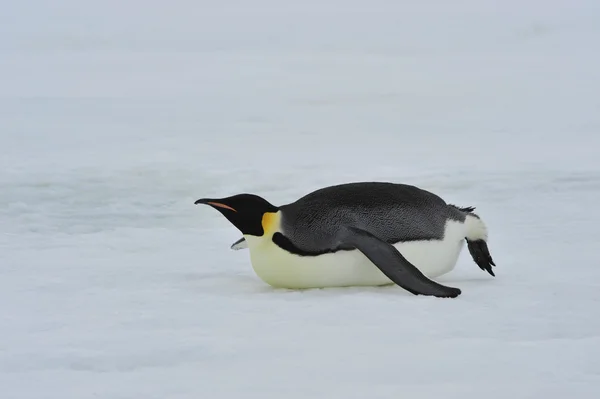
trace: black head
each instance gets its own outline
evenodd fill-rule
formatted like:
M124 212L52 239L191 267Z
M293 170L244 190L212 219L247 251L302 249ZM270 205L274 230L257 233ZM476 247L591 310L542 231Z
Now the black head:
M198 199L194 204L205 204L211 206L225 216L242 234L247 235L262 236L264 233L262 223L264 214L268 212L277 212L278 208L259 196L251 194L240 194L224 198L206 198Z

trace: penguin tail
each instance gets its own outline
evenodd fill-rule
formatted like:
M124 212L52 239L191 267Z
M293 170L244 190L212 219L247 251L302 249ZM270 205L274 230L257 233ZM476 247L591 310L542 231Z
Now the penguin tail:
M487 271L490 275L495 276L491 266L496 266L491 255L487 244L488 238L488 233L487 226L479 216L473 212L475 208L471 207L460 208L455 206L453 207L466 214L465 219L465 223L466 231L465 238L469 252L474 261L483 271Z
M451 206L456 209L457 209L462 212L467 213L472 213L475 209L476 208L471 206L467 207L460 207L453 205L449 205Z

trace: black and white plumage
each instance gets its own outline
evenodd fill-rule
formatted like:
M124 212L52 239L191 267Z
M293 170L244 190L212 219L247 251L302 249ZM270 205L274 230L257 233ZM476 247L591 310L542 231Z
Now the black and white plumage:
M453 270L465 240L473 258L480 268L494 275L492 268L494 264L487 246L487 228L479 216L473 213L474 208L461 208L447 203L437 195L411 185L379 182L365 182L336 185L317 190L291 203L277 207L260 197L250 194L242 194L220 199L202 199L195 202L212 205L233 223L245 236L231 245L232 249L249 248L252 265L257 275L270 285L289 288L317 288L339 286L382 285L394 283L415 294L455 297L461 293L459 289L440 285L431 279Z

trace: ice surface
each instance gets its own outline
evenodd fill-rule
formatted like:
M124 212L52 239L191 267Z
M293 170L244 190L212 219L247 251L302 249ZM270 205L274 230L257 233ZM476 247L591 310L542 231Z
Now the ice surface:
M596 398L600 396L600 211L600 52L599 1L315 1L106 1L88 2L64 1L5 2L0 17L0 394L5 399L84 398ZM196 198L250 191L282 204L326 184L361 180L387 180L417 184L463 206L475 206L490 228L490 248L498 266L495 279L478 269L464 250L455 271L439 280L464 289L456 301L413 296L396 287L288 291L268 288L252 273L247 250L233 251L228 247L240 236L215 210L192 205Z

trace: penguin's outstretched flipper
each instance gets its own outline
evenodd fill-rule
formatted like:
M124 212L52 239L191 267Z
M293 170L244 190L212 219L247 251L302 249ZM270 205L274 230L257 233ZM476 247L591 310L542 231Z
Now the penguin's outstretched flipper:
M365 230L355 227L346 227L341 231L338 241L341 247L350 247L358 249L362 253L391 280L398 285L408 291L416 295L425 295L430 296L455 298L461 294L461 290L457 288L442 285L428 278L412 264L392 245L378 238L369 232Z
M239 250L248 248L247 242L246 241L244 237L242 237L242 238L233 243L230 247L230 249L235 250Z

